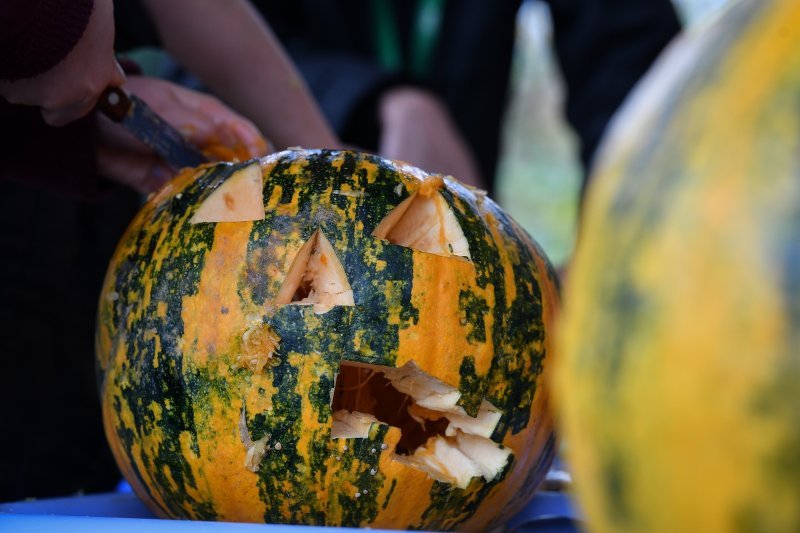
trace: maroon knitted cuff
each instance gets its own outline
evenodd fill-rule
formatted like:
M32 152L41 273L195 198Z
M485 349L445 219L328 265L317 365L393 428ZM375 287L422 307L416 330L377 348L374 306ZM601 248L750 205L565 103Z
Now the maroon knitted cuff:
M28 0L24 2L12 0L1 0L0 5L0 19L3 23L4 30L0 36L0 80L11 80L29 78L44 73L64 59L83 35L93 9L94 0Z

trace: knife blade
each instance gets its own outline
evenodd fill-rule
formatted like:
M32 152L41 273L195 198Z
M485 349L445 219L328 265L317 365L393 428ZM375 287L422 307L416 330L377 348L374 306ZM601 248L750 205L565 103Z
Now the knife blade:
M201 153L199 149L184 138L179 131L151 109L147 104L135 95L131 94L120 88L109 86L104 90L99 99L96 107L113 121L119 123L137 138L143 142L176 171L184 167L194 167L208 162L207 158Z

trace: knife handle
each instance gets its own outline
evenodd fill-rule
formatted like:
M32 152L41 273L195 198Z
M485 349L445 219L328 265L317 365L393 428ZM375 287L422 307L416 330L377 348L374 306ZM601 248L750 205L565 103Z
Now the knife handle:
M97 103L96 107L112 120L116 122L121 122L124 118L132 104L131 100L127 92L119 87L107 86L101 94Z

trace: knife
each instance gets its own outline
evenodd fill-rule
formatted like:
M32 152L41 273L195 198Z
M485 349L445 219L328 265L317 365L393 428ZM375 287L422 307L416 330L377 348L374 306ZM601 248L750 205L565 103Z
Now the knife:
M155 112L143 101L135 95L129 93L118 87L109 86L104 90L99 99L96 107L112 120L124 126L127 130L144 143L176 171L184 167L194 167L208 162L207 158L192 144L183 137L181 133Z

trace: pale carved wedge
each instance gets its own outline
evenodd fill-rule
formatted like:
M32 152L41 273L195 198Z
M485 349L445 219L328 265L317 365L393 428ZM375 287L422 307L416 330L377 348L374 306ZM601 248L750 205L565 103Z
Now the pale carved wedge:
M321 231L317 230L305 243L295 257L275 301L278 304L312 305L315 313L320 314L325 313L335 306L354 306L353 293L345 272L331 244Z
M373 232L373 236L386 240L397 245L442 256L457 256L470 259L469 245L452 209L439 192L434 191L427 194L415 193L395 207L380 223Z
M263 199L263 179L261 167L257 161L236 171L212 193L208 197L198 208L190 220L192 224L207 222L241 222L265 219L265 213Z

